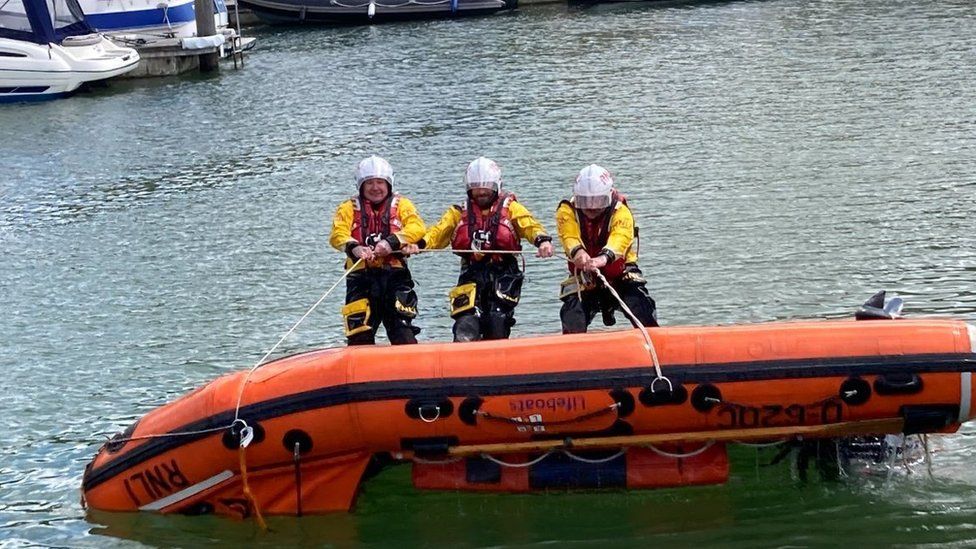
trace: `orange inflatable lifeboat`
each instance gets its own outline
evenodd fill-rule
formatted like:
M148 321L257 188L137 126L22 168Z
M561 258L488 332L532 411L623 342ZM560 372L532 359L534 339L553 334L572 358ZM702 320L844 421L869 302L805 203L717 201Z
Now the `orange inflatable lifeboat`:
M525 338L502 341L340 348L315 351L279 359L253 371L226 375L148 414L103 446L85 471L83 489L86 505L100 510L211 513L246 516L254 512L295 515L352 509L361 482L379 465L411 460L417 488L498 491L523 491L562 488L633 488L719 483L728 477L725 442L849 436L864 434L950 432L972 417L973 372L976 368L976 327L948 319L791 322L715 327L667 327L648 330L659 365L654 363L639 330Z

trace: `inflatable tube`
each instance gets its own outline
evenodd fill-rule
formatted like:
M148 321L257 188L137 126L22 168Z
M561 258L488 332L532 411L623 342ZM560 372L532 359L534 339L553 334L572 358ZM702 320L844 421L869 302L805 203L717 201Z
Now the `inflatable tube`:
M792 322L716 327L674 327L649 329L665 380L658 378L638 330L480 342L342 348L313 351L276 360L251 373L228 374L145 416L100 449L83 476L84 499L90 508L113 511L206 512L247 517L255 507L268 514L295 514L350 510L369 465L413 459L415 484L421 488L520 491L558 487L648 487L723 482L729 472L722 442L802 435L806 438L859 434L950 432L972 417L973 371L976 367L976 329L962 322L936 319ZM240 395L239 418L254 431L248 447L240 449L241 422L232 426ZM243 496L245 480L254 499Z

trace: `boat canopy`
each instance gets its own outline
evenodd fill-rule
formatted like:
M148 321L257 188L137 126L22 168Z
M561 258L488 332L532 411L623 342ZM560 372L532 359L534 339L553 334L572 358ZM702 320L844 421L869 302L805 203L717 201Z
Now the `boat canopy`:
M76 0L0 0L0 37L33 42L41 44L59 43L66 37L88 34L95 32L84 22L84 15Z

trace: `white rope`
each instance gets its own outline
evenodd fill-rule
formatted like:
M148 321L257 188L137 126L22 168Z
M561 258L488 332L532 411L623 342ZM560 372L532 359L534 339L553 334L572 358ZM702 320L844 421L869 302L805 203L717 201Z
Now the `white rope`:
M450 458L443 460L429 460L418 457L415 454L412 458L412 461L418 463L422 464L435 465L444 465L456 463L462 460L460 457Z
M444 248L437 249L421 249L416 253L410 255L419 255L433 253L471 254L516 255L524 255L531 252L531 250L527 251L523 250L480 250L466 249Z
M474 414L489 420L503 421L520 428L532 426L535 427L542 427L567 424L580 421L584 421L615 410L621 407L621 403L615 402L606 407L597 409L596 411L584 414L580 416L566 420L551 422L540 421L536 422L523 422L520 417L500 416L496 416L481 410L475 410ZM434 421L426 421L430 423Z
M106 442L110 444L119 443L124 443L135 440L195 435L221 431L228 429L239 423L243 426L241 430L242 437L245 432L250 432L250 428L245 421L239 418L239 411L245 386L253 372L262 365L268 357L314 310L320 304L329 296L339 284L343 280L361 263L363 259L359 259L348 269L342 275L285 334L248 372L241 384L237 400L234 419L229 425L225 426L201 430L163 433L143 435L121 439L110 439Z
M528 252L521 250L472 250L449 248L442 248L440 249L420 249L417 253L412 255L417 255L431 253L471 254L494 255L517 255L521 260L521 271L526 272L526 262L525 257ZM553 258L559 255L554 253ZM537 253L533 257L539 257ZM397 253L403 253L398 251Z
M142 435L123 439L109 439L108 443L124 443L135 440L195 435L221 431L232 427L239 422L242 426L242 434L249 428L246 422L240 419L239 414L245 387L254 371L266 363L264 362L298 326L314 311L363 260L360 258L339 277L336 281L303 315L248 371L241 383L235 407L234 419L229 425L210 429ZM483 253L506 254L522 254L522 251L483 251L442 249L444 250L422 250L429 253L433 251L455 253Z
M928 474L930 479L934 478L933 468L932 461L932 457L929 446L929 442L927 434L920 434L917 435L920 439L923 445L926 465Z
M781 440L772 442L764 443L751 443L735 440L732 441L732 442L739 445L747 447L759 448L763 448L777 446L781 445L787 442L787 440Z
M616 453L611 456L604 458L591 459L582 457L572 453L568 450L562 450L563 453L572 459L581 462L591 464L600 464L608 462L618 458L626 453L627 449L626 447L622 448Z
M908 459L907 444L908 437L905 435L902 439L901 452L902 463L904 467L909 474L913 474L914 472L911 467L910 463Z
M887 469L886 482L890 481L892 477L897 456L897 451L890 447L890 456L888 456L888 461L886 465Z
M839 476L843 478L849 478L846 469L843 464L842 459L840 447L840 439L834 439L834 454L837 468Z
M640 323L634 314L611 285L600 271L596 269L595 273L617 301L625 313L643 337L645 342L644 348L649 354L656 372L656 378L651 384L651 391L652 393L654 384L658 379L662 379L668 384L669 390L673 391L673 385L669 379L663 375L653 343L647 332L646 328Z
M549 451L530 461L523 463L513 463L504 461L487 454L480 454L482 458L504 467L515 468L523 468L535 465L551 455L554 451ZM621 448L618 452L606 458L592 459L582 457L564 449L560 451L572 459L585 463L594 464L599 464L608 462L618 458L626 453L627 448ZM414 456L412 460L417 463L435 465L451 464L459 461L463 458L457 458L442 460L428 460Z
M106 444L113 444L126 443L130 441L158 438L203 434L227 430L227 426L218 427L193 431L187 431L156 434L143 435L125 438L117 438L107 437Z
M675 459L682 459L696 456L701 454L710 448L716 441L710 440L705 443L701 448L687 453L674 453L665 451L658 448L652 444L645 445L645 447L651 450L660 456Z
M239 421L239 412L245 387L250 377L255 370L264 364L264 362L291 333L325 300L346 277L362 263L362 258L360 258L341 275L336 281L274 345L250 369L245 376L241 383L235 409L234 422Z
M481 457L487 460L502 466L516 468L525 468L537 464L553 453L550 451L533 460L523 463L511 463L500 460L488 454L481 454Z

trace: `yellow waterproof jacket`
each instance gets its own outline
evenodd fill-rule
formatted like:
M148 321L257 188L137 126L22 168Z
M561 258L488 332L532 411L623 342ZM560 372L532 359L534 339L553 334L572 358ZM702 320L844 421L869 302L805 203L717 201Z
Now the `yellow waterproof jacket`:
M351 267L356 261L351 254L352 248L365 243L358 238L363 238L359 229L361 212L361 207L371 208L372 206L358 197L354 197L340 204L334 216L330 241L331 247L347 253L346 268ZM426 230L426 226L413 203L405 197L395 193L390 205L391 213L389 227L390 236L386 238L394 252L406 244L415 244L422 238ZM372 268L388 266L396 269L406 266L401 255L390 255L385 258L369 261L368 266ZM356 270L363 269L364 265L360 264Z
M607 251L611 261L620 258L625 258L625 263L636 263L638 259L637 249L633 245L635 237L635 223L631 210L622 202L617 202L610 218L605 242L584 242L576 209L572 201L562 201L557 209L556 216L557 230L567 257L571 258L581 249L589 249L592 257L594 251Z
M462 207L457 205L451 205L443 215L438 223L429 229L423 238L423 247L427 249L442 249L451 245L456 230L462 219ZM524 239L535 245L541 244L539 238L544 237L548 240L548 234L539 221L533 216L529 210L514 199L509 205L509 219L514 229L515 233L520 239ZM489 209L482 209L483 214L487 215Z

